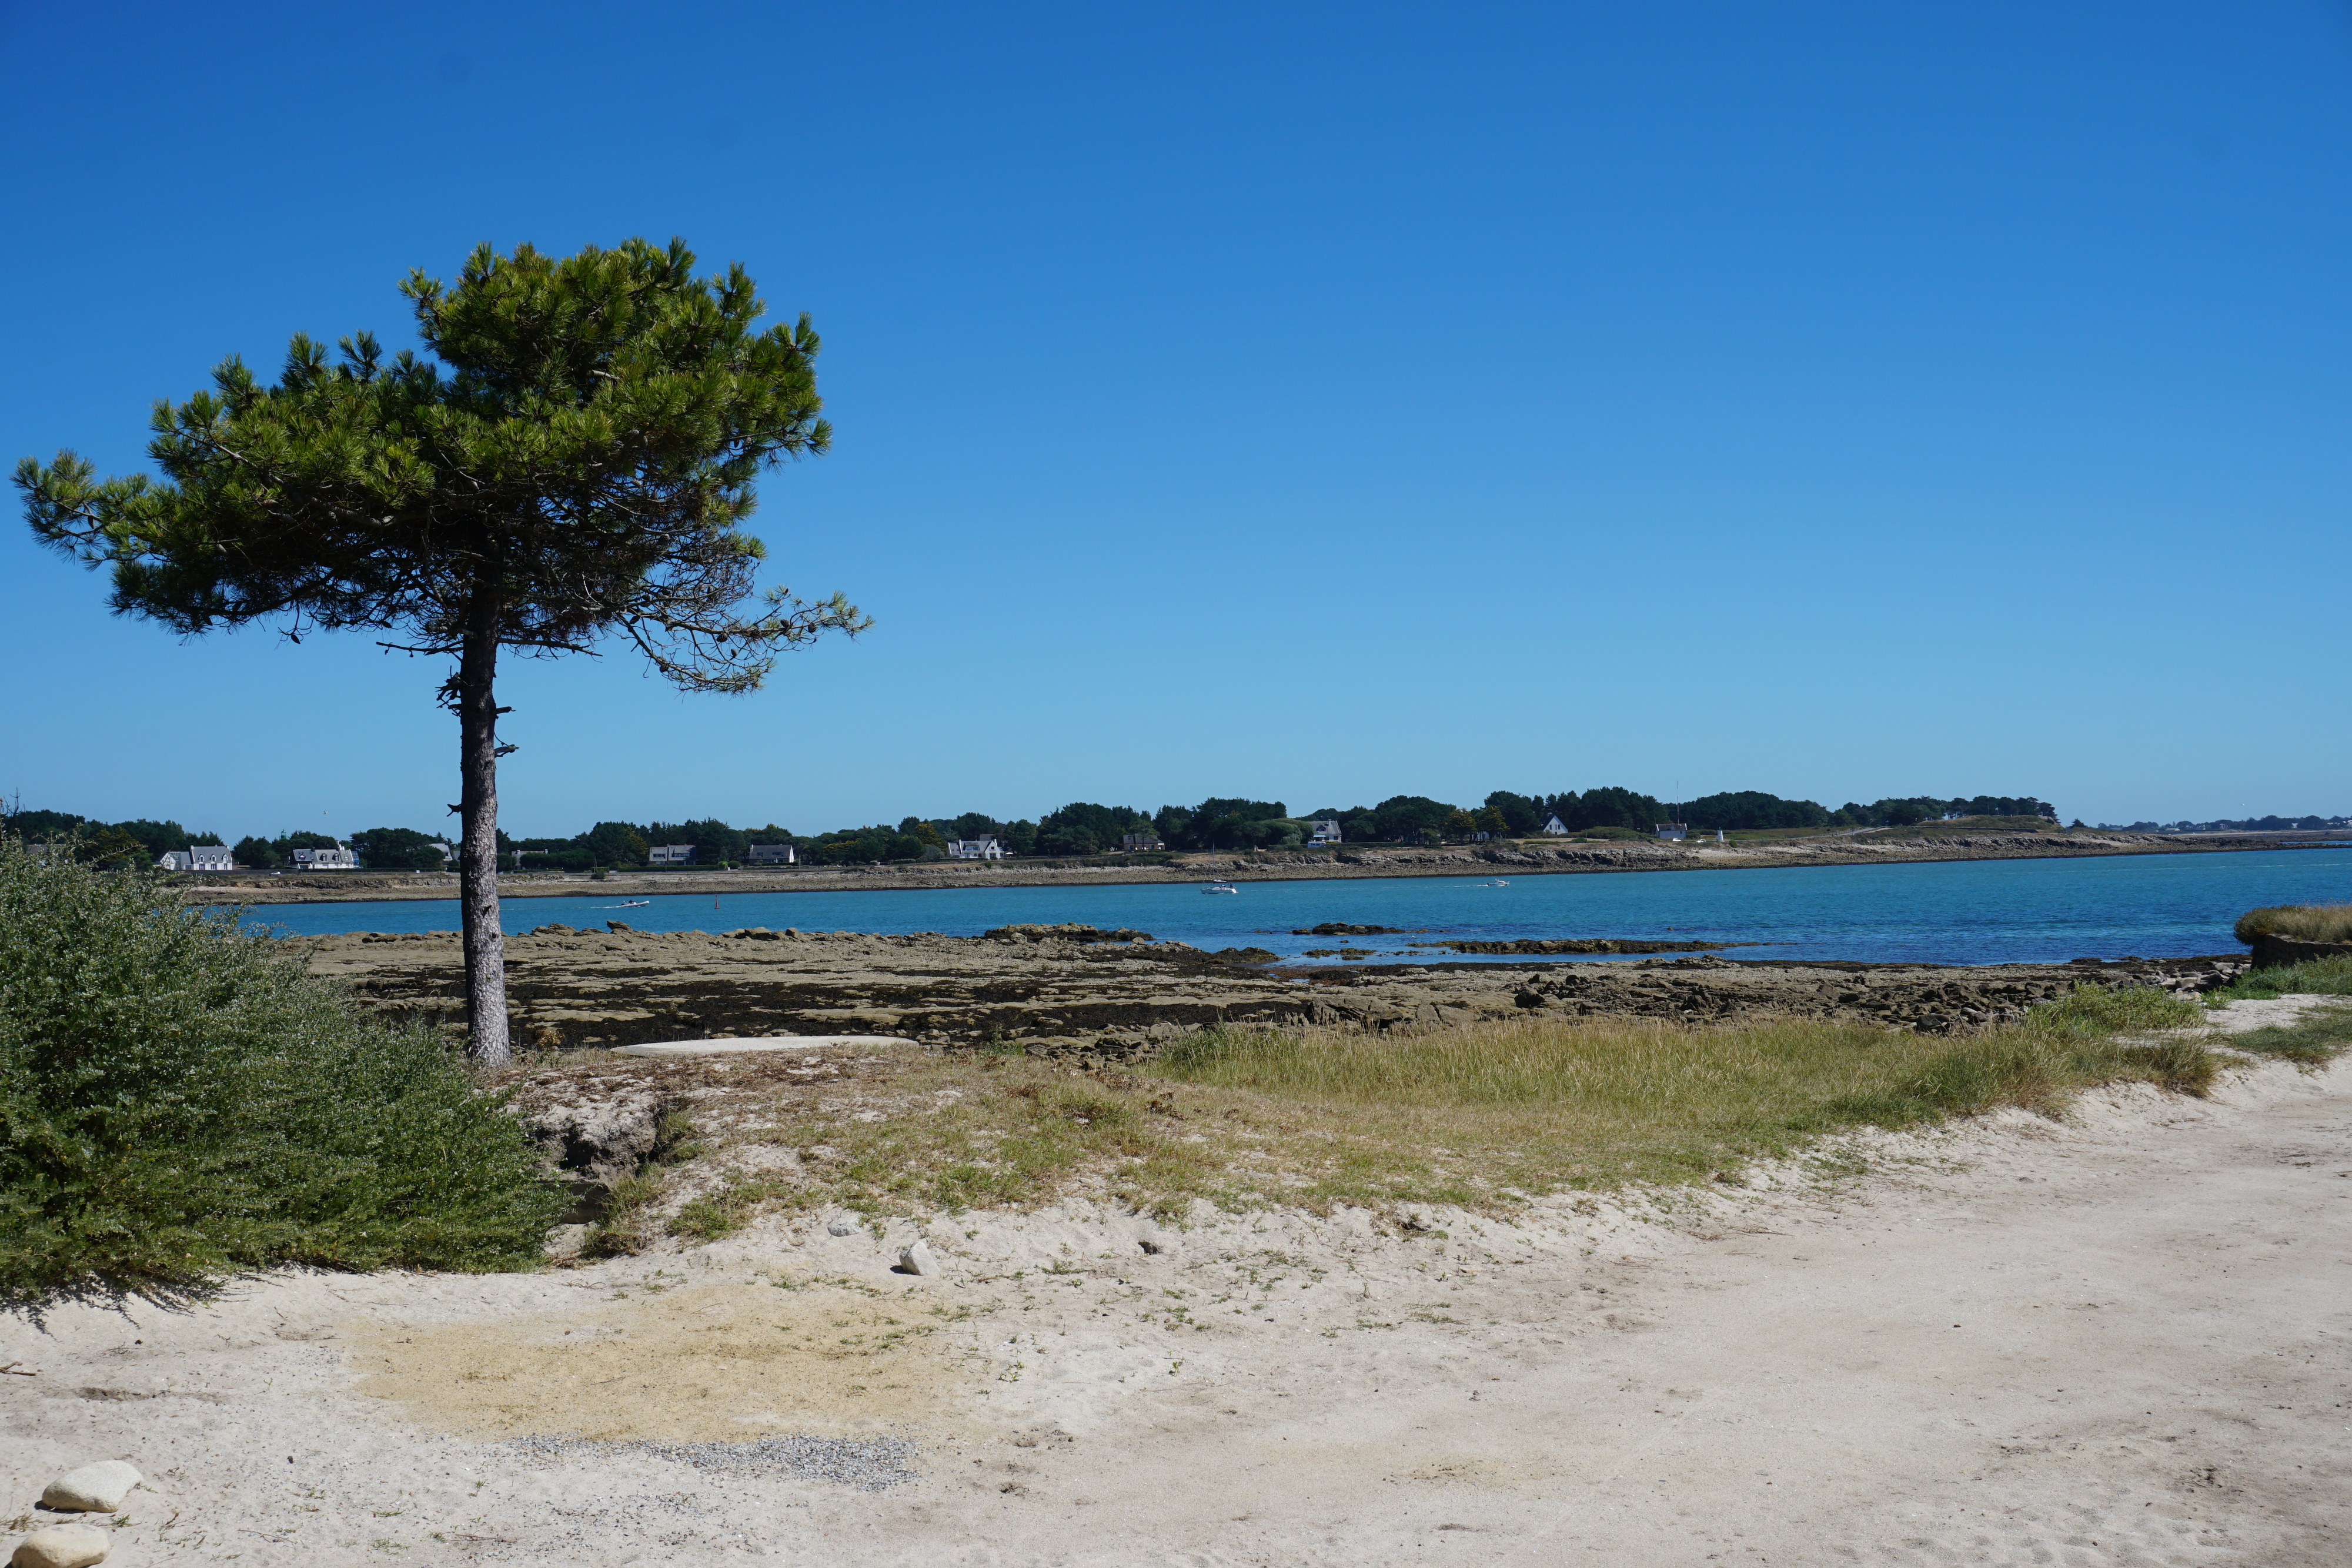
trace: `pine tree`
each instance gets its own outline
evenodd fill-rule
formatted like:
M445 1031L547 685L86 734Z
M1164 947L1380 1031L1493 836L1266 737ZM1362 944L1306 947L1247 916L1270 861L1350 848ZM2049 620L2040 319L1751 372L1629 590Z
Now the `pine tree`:
M502 651L535 657L589 652L617 638L682 689L737 694L758 688L779 652L835 630L855 634L870 623L839 594L812 604L774 588L745 615L762 545L742 530L762 465L828 448L812 364L820 346L809 320L758 330L762 306L741 267L702 279L681 240L662 248L638 239L560 259L521 246L509 256L477 248L453 288L416 272L403 282L427 358L406 350L388 359L370 333L341 339L338 357L304 334L293 338L278 384L266 387L234 356L214 371L215 390L156 406L149 453L164 477L99 478L72 451L16 470L34 532L50 546L113 574L112 607L189 635L263 622L296 641L315 629L390 632L385 647L456 661L438 695L459 720L462 904L472 1055L494 1062L509 1057L496 862L498 731L497 664Z

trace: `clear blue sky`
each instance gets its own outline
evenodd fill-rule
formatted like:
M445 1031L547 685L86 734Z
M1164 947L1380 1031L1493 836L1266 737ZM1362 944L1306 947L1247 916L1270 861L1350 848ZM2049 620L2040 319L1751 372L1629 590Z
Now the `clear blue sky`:
M807 832L899 816L1251 795L1311 807L1622 783L1668 799L1742 787L1821 800L2030 790L2087 820L2352 810L2345 691L2352 16L2316 0L2035 5L1941 5L273 6L0 5L0 151L11 195L0 456L77 448L111 472L141 466L151 401L189 393L230 350L274 371L290 332L408 334L396 281L412 266L448 277L477 242L566 250L640 234L748 266L775 312L814 314L835 452L770 477L758 523L779 581L851 596L878 621L867 638L797 654L752 698L681 697L616 654L509 669L505 819L519 834L705 813ZM457 747L430 667L349 638L289 644L258 631L188 643L103 612L103 582L33 547L11 503L0 537L0 653L13 675L0 786L31 805L246 832L448 823Z

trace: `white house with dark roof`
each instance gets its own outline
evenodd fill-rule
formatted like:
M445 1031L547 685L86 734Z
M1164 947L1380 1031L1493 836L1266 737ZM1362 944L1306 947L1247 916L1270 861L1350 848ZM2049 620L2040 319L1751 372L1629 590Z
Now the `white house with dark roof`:
M679 866L695 864L697 846L691 844L649 845L647 859L650 864L657 866Z
M984 836L980 838L953 841L947 845L950 858L962 860L1000 860L1004 858L1004 852L1000 840L992 836Z
M199 871L207 872L227 872L236 870L232 851L225 846L196 845L177 851L166 852L156 862L157 868L179 872Z
M746 862L752 865L796 864L795 846L790 843L773 844L751 843L747 847Z
M296 869L304 871L352 870L358 867L357 852L337 843L333 848L298 848L291 852Z

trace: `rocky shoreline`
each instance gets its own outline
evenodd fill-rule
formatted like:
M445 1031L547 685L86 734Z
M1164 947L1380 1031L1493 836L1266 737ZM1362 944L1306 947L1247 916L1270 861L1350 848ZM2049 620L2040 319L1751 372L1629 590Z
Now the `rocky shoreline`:
M804 1034L906 1036L943 1049L1020 1048L1036 1053L1104 1060L1131 1060L1193 1030L1218 1026L1318 1025L1381 1031L1440 1028L1514 1016L1657 1018L1694 1023L1769 1012L1866 1021L1928 1032L1950 1032L2007 1020L2087 979L2194 994L2225 984L2250 966L2242 956L1976 967L1737 960L1708 954L1619 963L1538 962L1329 967L1275 965L1262 949L1206 950L1085 926L1011 926L976 937L751 930L660 934L549 926L509 940L507 950L514 1037L521 1049L554 1052L694 1038ZM462 1014L462 962L454 933L289 938L316 973L343 982L362 1004L394 1019L426 1020L455 1031Z
M1709 842L1534 841L1421 849L1387 847L1263 853L1203 853L1168 857L1164 862L978 862L755 870L616 873L600 883L580 874L538 872L501 875L502 898L906 890L982 886L1075 886L1433 876L1577 874L2278 850L2330 836L2317 833L2181 836L2090 831L1974 832L1920 830L1904 836L1842 836L1718 846ZM317 873L298 876L242 873L183 873L173 880L191 903L317 903L454 899L458 879L448 873Z

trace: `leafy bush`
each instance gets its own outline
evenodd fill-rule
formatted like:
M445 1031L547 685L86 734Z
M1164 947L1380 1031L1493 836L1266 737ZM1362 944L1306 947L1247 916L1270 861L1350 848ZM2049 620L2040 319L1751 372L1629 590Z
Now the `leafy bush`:
M2352 903L2320 905L2268 906L2251 911L2240 917L2233 927L2237 940L2251 946L2258 936L2266 934L2299 940L2320 942L2352 942Z
M265 937L241 929L237 910L183 910L152 873L37 862L16 842L0 841L0 1306L36 1310L58 1300L194 1300L236 1272L285 1262L343 1268L500 1269L530 1266L563 1203L520 1128L436 1036L372 1022Z

